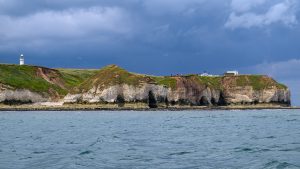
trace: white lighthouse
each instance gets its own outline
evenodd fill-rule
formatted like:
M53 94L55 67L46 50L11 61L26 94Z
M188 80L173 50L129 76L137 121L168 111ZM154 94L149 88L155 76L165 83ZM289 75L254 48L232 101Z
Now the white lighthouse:
M24 65L24 56L25 55L21 54L20 59L20 65Z

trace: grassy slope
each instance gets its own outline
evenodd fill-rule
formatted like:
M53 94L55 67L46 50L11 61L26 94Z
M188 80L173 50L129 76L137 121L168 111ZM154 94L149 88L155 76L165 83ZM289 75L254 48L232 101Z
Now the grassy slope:
M41 77L37 75L37 71L38 67L34 66L26 65L21 66L17 65L7 64L0 64L0 83L8 85L16 89L27 89L35 92L42 93L48 93L50 89L51 89L57 92L62 96L68 93L70 89L74 88L96 73L99 70L87 69L57 69L59 72L59 78L61 78L65 84L65 90L54 84L49 83Z
M41 93L46 92L46 93L51 89L56 90L59 94L63 95L67 93L68 92L64 90L60 88L60 87L47 82L47 81L42 78L37 76L37 67L33 66L23 65L24 66L14 65L8 65L0 64L0 82L7 85L11 86L16 89L29 89L29 90Z
M148 76L139 74L131 73L115 65L109 65L99 70L98 73L93 76L80 85L79 89L85 91L89 90L90 89L95 85L99 85L99 86L104 88L108 86L120 84L126 84L130 85L137 86L143 83L154 83L153 79L152 79Z
M233 78L235 78L235 82L237 86L252 86L254 90L260 90L268 88L272 86L275 86L280 89L287 89L287 86L284 85L277 82L273 79L269 77L262 75L241 75L239 76Z
M126 84L136 86L138 86L144 83L148 83L155 84L163 85L170 88L175 89L176 87L176 79L172 77L152 76L128 72L128 71L115 65L109 65L99 70L97 74L96 74L86 81L80 85L79 89L85 91L91 89L95 84L104 88L108 86L120 84Z
M62 77L63 78L65 82L65 86L68 88L73 88L80 85L82 83L89 78L97 73L100 70L94 69L68 69L58 68L60 69L55 69L57 70L61 73Z

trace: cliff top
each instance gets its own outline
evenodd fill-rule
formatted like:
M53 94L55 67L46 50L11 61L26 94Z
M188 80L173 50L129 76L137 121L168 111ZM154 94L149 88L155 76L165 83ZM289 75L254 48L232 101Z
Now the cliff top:
M126 70L116 65L110 65L101 69L94 75L89 78L77 87L81 91L89 91L92 87L97 86L101 89L107 88L109 86L120 84L126 84L135 86L139 86L145 84L145 83L163 85L172 89L174 89L183 85L187 85L190 83L194 83L209 87L216 89L221 89L229 87L242 86L240 87L248 86L252 86L254 90L260 90L275 87L281 89L288 89L285 85L279 83L270 77L263 75L249 75L227 76L218 76L214 77L206 76L192 75L170 76L155 76L133 73Z

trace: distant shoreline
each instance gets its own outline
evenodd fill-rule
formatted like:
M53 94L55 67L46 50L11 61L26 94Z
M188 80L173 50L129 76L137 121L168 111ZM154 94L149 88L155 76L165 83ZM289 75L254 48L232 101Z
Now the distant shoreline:
M173 107L167 107L169 108L164 107L158 108L136 107L115 107L111 105L106 106L100 105L74 105L52 106L42 106L24 105L12 106L4 105L0 105L0 111L191 111L195 110L196 111L217 110L268 110L266 109L273 110L296 110L300 109L300 107L295 107L297 106L292 107L272 106L210 106L193 106Z

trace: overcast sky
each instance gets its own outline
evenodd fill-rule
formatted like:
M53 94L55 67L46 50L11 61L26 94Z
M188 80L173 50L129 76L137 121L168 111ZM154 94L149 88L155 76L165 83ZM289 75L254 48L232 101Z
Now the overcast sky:
M178 73L200 73L206 71L216 74L220 74L227 70L238 70L243 73L253 73L270 75L280 82L288 84L292 91L294 104L300 105L300 46L300 2L295 0L162 0L14 0L0 0L0 63L17 63L20 54L24 53L26 63L51 67L64 67L99 68L108 64L117 64L131 71L159 75L166 75Z

